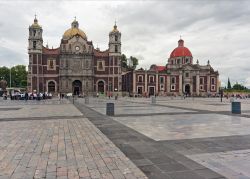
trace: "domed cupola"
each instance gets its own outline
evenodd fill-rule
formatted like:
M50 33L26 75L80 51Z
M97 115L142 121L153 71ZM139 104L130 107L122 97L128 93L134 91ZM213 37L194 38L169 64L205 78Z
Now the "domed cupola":
M79 28L79 24L77 20L76 22L76 18L71 24L71 28L65 31L63 35L63 39L69 39L77 35L81 36L83 39L87 40L87 37L85 33L80 29Z
M192 57L192 54L188 48L184 47L184 40L182 39L181 38L178 42L178 47L173 50L170 55L170 58L183 57Z

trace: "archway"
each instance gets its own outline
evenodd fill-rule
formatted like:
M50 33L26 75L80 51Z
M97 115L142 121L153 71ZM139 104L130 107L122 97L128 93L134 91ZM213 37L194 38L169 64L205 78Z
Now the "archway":
M48 93L55 93L55 90L56 86L54 81L49 81L48 84Z
M190 86L191 85L187 84L185 86L185 93L188 95L190 95Z
M72 90L74 95L78 95L82 93L82 82L78 80L74 80L76 81L73 81L72 86Z
M103 81L99 81L97 85L98 85L98 93L104 93L104 88L105 86Z

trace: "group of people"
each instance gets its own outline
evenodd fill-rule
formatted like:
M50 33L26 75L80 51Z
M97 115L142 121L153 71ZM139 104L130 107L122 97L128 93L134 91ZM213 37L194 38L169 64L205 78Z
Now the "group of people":
M17 92L13 92L15 93L10 92L9 95L6 93L3 94L3 99L6 100L9 98L11 99L9 100L37 100L50 99L52 98L52 94L50 93L44 92L46 93L38 93L34 92L32 93L24 92L25 93Z

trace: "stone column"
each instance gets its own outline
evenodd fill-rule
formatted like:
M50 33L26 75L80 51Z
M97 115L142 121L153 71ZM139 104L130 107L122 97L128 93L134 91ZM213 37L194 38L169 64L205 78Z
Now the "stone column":
M158 86L159 88L159 79L158 75L159 76L157 71L156 76L156 87L155 92L157 95L159 91Z
M182 79L182 74L180 72L179 75L180 73L179 78L179 94L182 95L182 88L183 84Z
M207 93L210 93L211 85L210 80L210 76L208 74L207 79Z
M147 71L145 71L145 76L144 74L145 80L145 85L144 89L145 87L144 92L147 93L147 79L148 81L147 76Z
M197 74L196 77L196 94L199 95L199 91L200 87L199 88L200 82L199 84L200 80L199 74Z
M170 77L171 76L167 75L167 93L170 93L171 86L170 85Z
M136 93L136 74L133 70L132 74L133 72L133 82L132 80L133 86L133 93Z

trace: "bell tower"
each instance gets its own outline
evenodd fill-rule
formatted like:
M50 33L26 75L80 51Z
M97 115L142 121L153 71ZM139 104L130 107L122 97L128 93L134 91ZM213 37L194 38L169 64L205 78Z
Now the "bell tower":
M41 26L38 23L38 21L35 14L34 23L30 26L29 27L28 49L29 59L28 72L27 87L29 92L33 92L35 90L38 92L43 92L43 86L41 74L43 70L42 69L42 55L43 41L42 34L43 30Z
M113 55L117 56L121 55L121 34L117 28L116 22L115 24L112 31L109 34L109 53Z
M109 34L109 60L108 83L108 87L107 85L108 92L112 93L110 94L118 95L120 91L121 93L122 87L121 66L121 34L117 28L116 21L112 31Z

